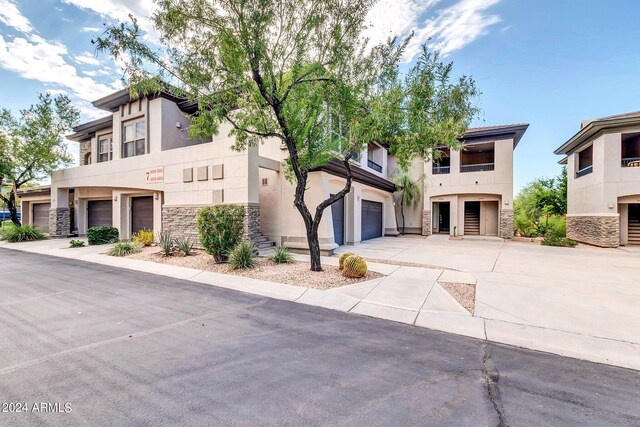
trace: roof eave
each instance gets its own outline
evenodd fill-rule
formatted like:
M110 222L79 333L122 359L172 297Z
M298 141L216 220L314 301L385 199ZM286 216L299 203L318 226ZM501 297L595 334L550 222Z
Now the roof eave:
M557 155L569 155L583 144L589 140L598 133L604 130L631 125L640 125L640 117L634 117L632 118L620 118L604 120L596 120L591 122L578 131L578 132L562 145L553 152Z

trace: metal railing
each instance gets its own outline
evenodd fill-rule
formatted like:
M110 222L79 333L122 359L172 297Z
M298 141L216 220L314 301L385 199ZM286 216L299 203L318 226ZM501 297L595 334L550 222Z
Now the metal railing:
M484 164L480 164L462 165L460 167L460 172L472 172L493 171L494 169L494 163L482 163Z
M577 171L576 174L576 178L578 178L586 175L592 173L593 170L593 166L591 165Z
M628 158L622 158L621 161L621 166L624 167L640 167L640 157L630 157Z
M373 161L369 159L368 159L367 163L369 168L370 168L380 173L382 173L382 166Z
M436 175L437 174L449 174L450 172L450 166L433 166L432 169L432 174Z

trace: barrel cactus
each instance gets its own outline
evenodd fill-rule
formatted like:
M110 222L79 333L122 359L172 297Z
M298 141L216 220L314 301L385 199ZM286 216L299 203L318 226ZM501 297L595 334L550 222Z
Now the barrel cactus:
M345 261L347 257L354 255L354 254L350 252L346 252L339 255L339 269L342 270L344 265L344 261Z
M362 258L356 255L352 255L345 258L342 272L343 276L351 278L361 278L365 276L367 272L367 266L366 261Z

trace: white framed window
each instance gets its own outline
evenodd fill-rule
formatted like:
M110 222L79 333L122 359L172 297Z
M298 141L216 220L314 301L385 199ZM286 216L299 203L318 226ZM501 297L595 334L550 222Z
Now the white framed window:
M104 162L112 160L113 158L112 135L106 135L98 137L98 162Z
M123 157L131 157L146 154L145 123L144 119L139 121L125 123L123 127L122 150Z

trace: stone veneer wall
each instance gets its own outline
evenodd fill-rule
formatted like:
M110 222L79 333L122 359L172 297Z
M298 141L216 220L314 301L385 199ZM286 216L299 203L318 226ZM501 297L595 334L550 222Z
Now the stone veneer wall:
M70 234L70 210L67 206L66 208L49 208L49 235L52 237L68 237Z
M196 247L201 247L199 242L196 218L197 211L204 206L163 206L162 211L162 230L170 232L173 237L190 238ZM245 206L245 213L244 238L254 242L261 235L260 230L260 211L258 203Z
M424 236L428 236L432 234L432 222L431 211L425 210L423 211L422 220L422 235Z
M514 210L500 210L499 226L500 226L499 234L501 238L509 239L514 237L515 232L514 223Z
M580 242L602 247L615 247L619 246L620 240L620 232L619 215L606 215L601 216L591 215L567 215L567 237Z
M82 165L86 165L85 160L85 155L91 151L91 141L89 140L87 141L83 141L79 143L79 164Z

